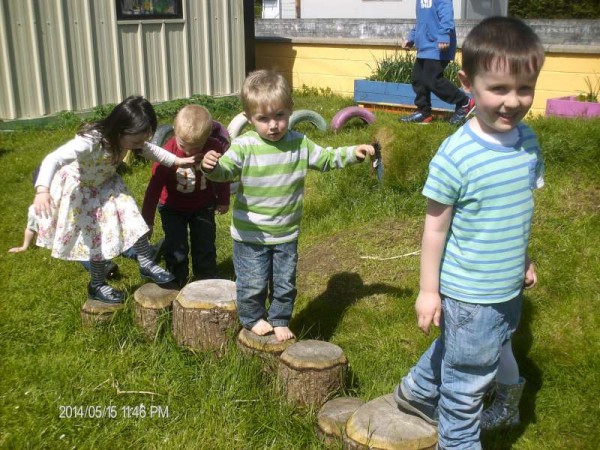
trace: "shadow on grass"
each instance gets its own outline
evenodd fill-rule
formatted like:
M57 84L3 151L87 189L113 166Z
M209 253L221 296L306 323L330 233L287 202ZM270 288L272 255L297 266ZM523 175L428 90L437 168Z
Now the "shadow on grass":
M342 272L331 276L327 284L326 290L313 300L297 315L292 318L291 327L301 339L318 339L326 341L330 340L347 309L362 298L378 294L385 294L397 296L411 296L411 290L401 289L382 283L377 283L366 285L358 273Z
M513 338L513 351L518 362L520 374L527 380L519 407L520 412L521 424L515 427L486 432L482 434L482 443L484 448L492 450L510 450L524 433L528 425L536 422L535 411L536 397L543 384L543 374L537 364L528 356L532 346L533 338L531 327L531 323L535 314L535 308L533 302L524 296L520 324Z

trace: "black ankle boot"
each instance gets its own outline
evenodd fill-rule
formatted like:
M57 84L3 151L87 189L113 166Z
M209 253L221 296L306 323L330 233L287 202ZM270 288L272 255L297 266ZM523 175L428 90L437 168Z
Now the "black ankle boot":
M114 304L118 303L122 303L125 297L124 293L113 288L109 284L104 284L93 286L90 282L88 285L88 295L90 299L97 300L104 303L110 303ZM108 289L104 288L108 286Z
M143 279L146 279L155 283L161 285L168 283L174 280L175 276L161 267L155 264L145 267L140 267L140 273Z

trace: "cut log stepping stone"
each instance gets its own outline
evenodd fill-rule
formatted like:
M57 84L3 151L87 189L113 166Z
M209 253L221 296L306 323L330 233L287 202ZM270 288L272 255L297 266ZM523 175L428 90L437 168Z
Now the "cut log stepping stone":
M348 362L342 350L339 346L328 342L316 340L303 340L290 345L280 356L278 368L278 383L289 402L301 406L320 406L344 386Z
M339 397L326 402L318 413L317 420L317 433L320 438L324 440L327 445L332 445L336 442L341 441L348 419L355 411L365 403L364 400L354 397Z
M112 319L115 312L123 308L123 303L117 303L117 304L101 302L97 300L89 299L81 306L80 314L83 326L87 327L102 323L107 323Z
M187 284L179 293L173 303L172 330L174 338L179 345L193 350L221 352L229 339L237 330L238 325L236 305L236 287L233 281L219 279L197 281Z
M245 354L258 356L264 360L267 365L267 369L271 370L276 367L279 355L291 345L295 343L295 339L283 341L278 341L273 333L261 336L243 327L237 337L237 347Z
M343 448L349 450L364 450L368 449L389 450L435 450L437 442L437 429L417 416L407 414L400 410L393 398L393 394L388 394L368 402L356 410L347 423L343 443Z
M147 339L152 340L157 336L162 316L171 309L172 303L176 297L179 291L175 289L164 288L154 283L147 283L138 288L134 293L134 318L136 323L141 329Z

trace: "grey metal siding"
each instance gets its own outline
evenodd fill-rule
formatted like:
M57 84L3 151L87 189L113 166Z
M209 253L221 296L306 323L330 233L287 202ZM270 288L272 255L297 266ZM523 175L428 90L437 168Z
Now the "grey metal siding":
M82 111L107 103L118 103L128 95L140 94L155 102L188 97L195 94L226 95L238 93L245 74L243 0L183 0L183 19L117 21L115 0L0 0L0 119L34 118L67 110Z

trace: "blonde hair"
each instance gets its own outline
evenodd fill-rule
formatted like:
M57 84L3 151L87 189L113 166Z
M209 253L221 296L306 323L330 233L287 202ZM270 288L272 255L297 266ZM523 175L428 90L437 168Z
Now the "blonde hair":
M177 114L174 121L174 132L177 137L188 144L193 145L203 146L206 142L211 132L213 123L210 112L205 108L199 105L185 105Z
M290 111L293 109L293 103L290 86L285 78L280 74L271 70L257 70L249 74L244 81L241 92L241 99L244 111L247 115L251 115L256 111L260 109L271 108L282 106Z

